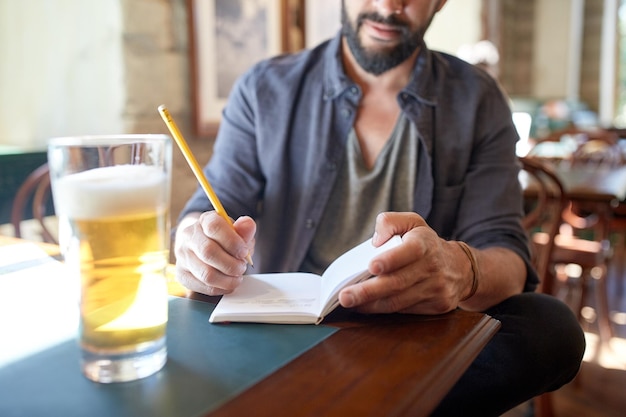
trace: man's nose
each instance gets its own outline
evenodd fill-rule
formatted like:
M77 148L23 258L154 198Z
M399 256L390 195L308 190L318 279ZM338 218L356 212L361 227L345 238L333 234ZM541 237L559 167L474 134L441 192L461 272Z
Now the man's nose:
M374 3L376 7L379 14L383 16L388 16L394 14L402 14L404 7L404 0L375 0Z

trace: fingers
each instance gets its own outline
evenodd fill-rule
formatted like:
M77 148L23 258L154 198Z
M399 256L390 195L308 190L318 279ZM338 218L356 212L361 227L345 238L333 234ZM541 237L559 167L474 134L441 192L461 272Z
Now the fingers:
M240 283L247 268L246 257L254 251L256 224L251 218L247 217L240 218L232 225L214 212L208 212L200 215L192 222L176 233L176 277L181 284L190 290L209 295L219 295L232 292Z
M338 295L341 305L348 308L355 308L362 312L373 313L408 312L419 314L441 314L456 308L458 295L454 291L455 287L451 285L449 277L449 258L445 243L418 215L406 213L385 213L377 217L376 229L381 243L395 234L402 234L402 244L379 255L372 260L368 269L375 277L364 282L347 287Z
M200 259L208 259L212 256L221 255L227 255L244 261L252 249L248 247L248 242L241 237L237 232L237 227L247 234L248 239L252 238L256 229L256 226L251 218L242 219L238 224L238 227L232 226L224 219L213 211L202 214L198 221L202 231L194 229L195 237L199 239L196 246L200 249L197 253ZM208 239L213 242L204 242ZM211 244L216 242L216 246Z
M441 314L452 310L457 306L452 303L446 286L435 286L425 279L401 290L398 288L404 288L402 284L394 284L394 278L387 276L379 276L345 289L339 294L340 303L345 307L349 306L363 313L390 313L394 312L418 314Z
M248 251L246 255L246 259L254 254L255 240L256 228L256 224L253 219L247 216L243 216L235 221L233 225L237 234L241 236L244 241L247 242Z
M438 251L441 245L441 240L433 230L426 226L421 226L421 222L421 217L417 216L420 220L416 222L419 226L404 232L402 238L402 244L378 255L370 262L369 271L375 276L386 274L396 273L405 268L410 268L429 273L437 273L439 268L439 260ZM398 234L394 232L389 237ZM393 228L393 230L401 230L398 228ZM384 227L384 231L390 228Z
M204 265L203 271L207 271L207 273L196 275L189 270L184 268L181 264L177 263L176 268L176 278L181 285L192 291L208 295L223 295L231 292L242 282L243 276L236 277L223 275L216 271L209 277L208 268Z
M247 242L253 240L256 232L256 224L253 219L247 216L242 216L235 221L233 225L237 234L239 234L244 241Z
M376 219L375 228L373 239L373 244L377 246L381 245L394 235L399 235L401 236L415 228L428 225L427 224L424 219L416 213L408 212L383 212L378 215Z

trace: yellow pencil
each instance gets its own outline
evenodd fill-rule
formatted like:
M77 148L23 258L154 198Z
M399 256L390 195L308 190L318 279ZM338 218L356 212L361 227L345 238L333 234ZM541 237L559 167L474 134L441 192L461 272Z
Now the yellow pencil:
M182 153L214 208L218 214L223 218L232 226L234 225L211 186L177 126L166 107L163 105L159 105L158 110L165 123L173 136ZM249 254L246 258L247 264L254 265Z

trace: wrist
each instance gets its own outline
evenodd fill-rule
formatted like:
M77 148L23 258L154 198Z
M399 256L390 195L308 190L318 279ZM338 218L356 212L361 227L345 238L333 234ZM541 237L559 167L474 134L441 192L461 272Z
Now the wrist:
M464 242L456 241L458 245L466 255L470 263L471 267L471 271L472 279L470 289L467 295L460 299L460 303L466 301L473 297L476 294L480 280L480 271L477 259L472 249Z

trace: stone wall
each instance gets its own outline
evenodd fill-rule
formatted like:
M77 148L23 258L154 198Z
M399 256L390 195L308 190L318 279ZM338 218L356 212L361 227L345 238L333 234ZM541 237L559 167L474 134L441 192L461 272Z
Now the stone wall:
M600 73L600 57L602 24L604 8L603 0L585 0L585 16L583 32L583 44L580 89L580 97L582 101L589 105L591 109L597 112L599 108L599 101L600 91L599 87Z
M538 0L486 0L489 3L497 1L501 12L499 26L499 33L501 58L500 81L506 91L512 96L533 97L541 99L550 98L564 98L568 95L565 87L561 94L548 94L545 87L547 83L553 87L564 80L549 73L553 68L568 66L567 59L562 57L569 46L566 42L561 44L558 36L546 37L537 40L540 31L537 26ZM598 111L599 101L600 55L603 12L604 0L586 0L584 4L583 29L581 60L581 70L579 84L579 99L594 111ZM567 23L568 13L564 13L559 21L549 22L550 28L544 28L543 32L562 35L563 31L569 30ZM535 55L540 45L551 59L535 63L543 57ZM538 83L538 77L546 77L546 75L552 75L542 83Z
M500 75L500 82L507 93L513 96L521 96L525 97L532 96L533 74L533 55L534 35L535 1L502 0L500 5L501 15L501 20L498 28L499 32L501 60Z
M120 0L122 5L123 48L126 96L125 109L123 116L127 133L169 133L157 111L159 105L164 104L169 110L199 162L203 164L209 159L213 144L213 138L195 136L192 126L192 113L189 58L188 19L186 0ZM197 181L178 148L174 148L173 156L172 218L174 223L185 202L197 187Z

